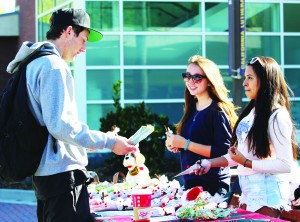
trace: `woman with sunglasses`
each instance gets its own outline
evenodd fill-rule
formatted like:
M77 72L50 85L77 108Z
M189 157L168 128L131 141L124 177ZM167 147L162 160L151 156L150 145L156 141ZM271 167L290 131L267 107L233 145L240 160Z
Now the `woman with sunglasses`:
M232 142L233 146L229 149L228 154L218 158L207 160L202 160L201 169L195 171L195 175L202 175L208 172L215 167L238 166L238 171L240 187L242 192L240 199L240 206L245 209L274 217L279 217L281 209L288 209L289 185L288 175L291 171L294 159L296 161L296 145L293 140L294 134L294 129L290 113L289 94L289 87L285 81L279 65L273 58L260 56L252 59L247 63L243 85L245 90L245 94L250 101L241 114L234 128Z
M189 58L186 73L182 74L183 79L186 86L184 96L185 100L184 113L181 119L177 125L177 135L167 132L166 146L171 152L180 152L180 159L181 169L185 170L195 163L198 159L207 158L213 158L221 156L227 153L230 144L232 129L237 119L234 106L227 96L228 91L224 85L223 79L217 66L213 61L198 55L195 55ZM207 174L202 176L186 174L182 178L186 190L196 186L202 186L204 190L209 192L213 195L217 193L225 195L229 188L230 181L229 168L224 167L213 170Z

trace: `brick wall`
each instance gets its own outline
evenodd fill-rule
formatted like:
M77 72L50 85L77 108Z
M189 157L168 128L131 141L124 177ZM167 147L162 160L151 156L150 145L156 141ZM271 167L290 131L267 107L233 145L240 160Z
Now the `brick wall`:
M19 37L0 37L0 92L6 84L10 76L10 75L6 73L6 68L8 64L15 56L19 48L24 41L32 41L32 42L36 41L35 36L36 38L36 31L35 24L36 26L35 17L35 1L31 0L16 0L16 5L19 6L19 20L20 33Z
M19 6L20 22L20 29L19 46L25 41L30 41L35 42L36 31L35 24L36 26L35 17L35 1L31 0L32 1L24 0L16 0L16 5Z
M6 72L6 69L9 62L14 58L18 48L18 37L0 37L0 90L1 92L11 75Z

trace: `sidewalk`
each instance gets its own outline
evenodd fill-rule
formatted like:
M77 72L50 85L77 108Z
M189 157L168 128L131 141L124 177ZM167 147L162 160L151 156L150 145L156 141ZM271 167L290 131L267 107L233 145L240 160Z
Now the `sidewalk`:
M30 190L7 189L0 189L0 222L37 222L36 213L36 201L35 199L34 192Z

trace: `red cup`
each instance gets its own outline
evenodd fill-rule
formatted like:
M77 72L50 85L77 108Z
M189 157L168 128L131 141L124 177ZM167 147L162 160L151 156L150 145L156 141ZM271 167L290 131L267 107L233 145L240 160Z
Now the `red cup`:
M151 217L151 197L152 191L148 189L137 189L132 191L133 210L134 214L134 221L141 222L149 222Z

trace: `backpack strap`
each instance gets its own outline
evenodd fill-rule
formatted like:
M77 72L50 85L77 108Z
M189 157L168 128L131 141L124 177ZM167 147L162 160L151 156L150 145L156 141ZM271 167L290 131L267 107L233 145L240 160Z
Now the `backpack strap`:
M43 56L52 55L54 54L55 56L55 53L50 51L42 51L38 50L41 48L39 48L23 60L20 64L20 69L24 68L25 80L26 78L26 69L27 65L35 59ZM52 139L53 147L55 155L57 152L57 146L56 139L49 133Z

